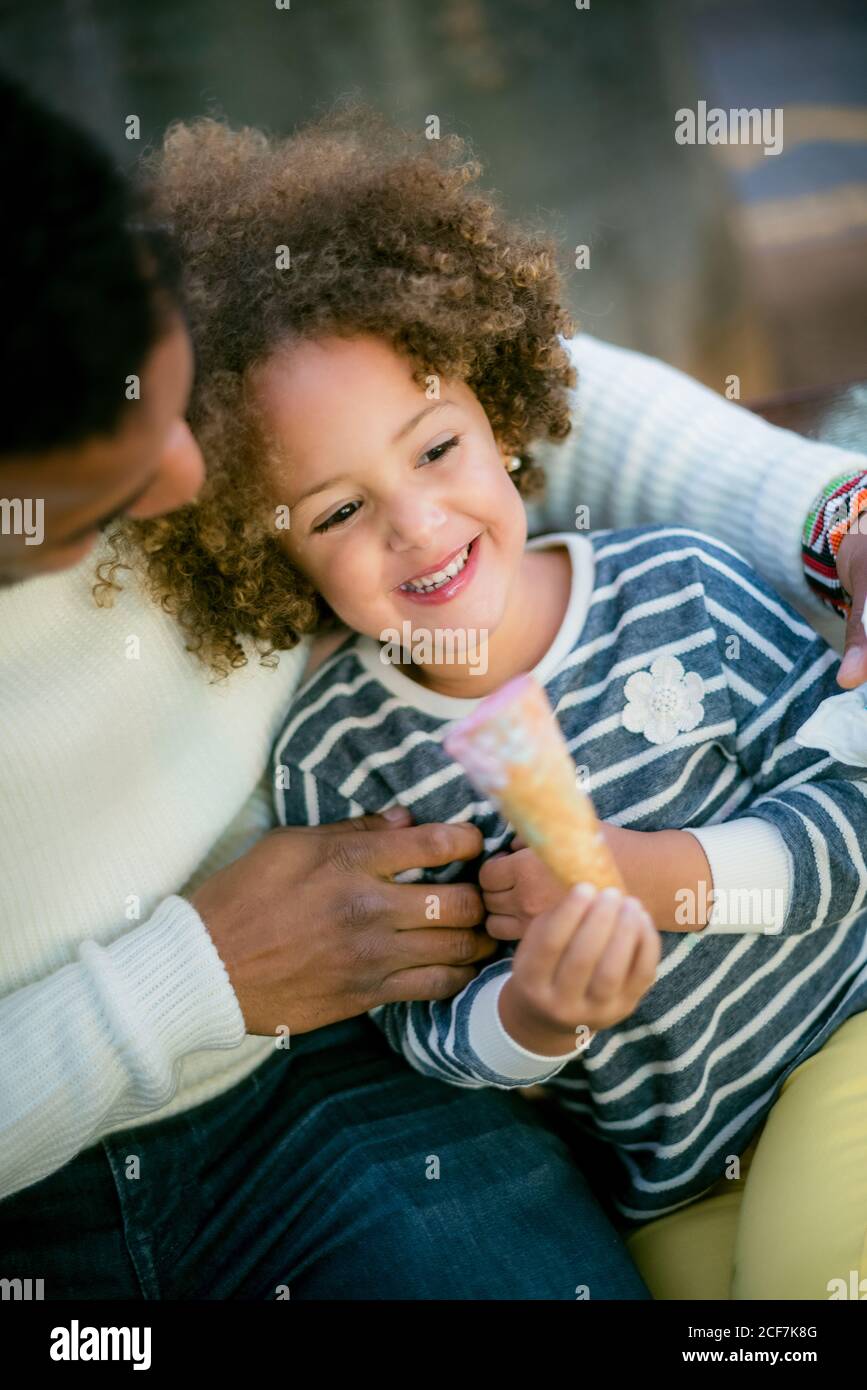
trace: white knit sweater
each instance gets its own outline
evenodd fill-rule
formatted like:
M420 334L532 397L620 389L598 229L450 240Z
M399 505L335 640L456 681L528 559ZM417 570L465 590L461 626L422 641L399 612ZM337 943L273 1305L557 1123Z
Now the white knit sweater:
M262 1062L275 1046L271 1039L245 1036L242 1015L218 953L196 912L180 894L241 853L274 821L266 769L269 749L301 673L307 647L283 656L276 672L252 664L216 686L185 648L176 623L141 595L131 575L112 609L96 608L90 593L96 559L91 555L74 570L0 590L0 1197L49 1175L108 1132L163 1118L221 1094ZM581 335L571 344L579 374L574 437L563 447L538 450L551 479L548 503L530 514L533 529L569 529L577 502L589 503L591 527L671 521L700 527L735 546L824 633L839 642L843 626L810 594L800 569L800 529L814 495L831 476L863 465L863 459L771 427L660 363Z

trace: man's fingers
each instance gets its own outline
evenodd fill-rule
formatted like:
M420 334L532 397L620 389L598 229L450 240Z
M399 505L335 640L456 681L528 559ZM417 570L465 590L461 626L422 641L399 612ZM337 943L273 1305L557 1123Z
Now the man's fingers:
M852 688L867 680L867 637L863 621L867 596L867 535L863 534L860 525L842 537L836 556L838 577L845 590L853 597L846 624L844 657L837 674L838 684L845 688Z
M867 634L864 627L864 612L867 599L867 576L863 576L855 585L852 604L846 624L845 651L843 660L837 674L837 681L843 688L854 688L867 680Z
M389 950L392 970L413 966L442 965L460 966L486 961L497 949L497 944L481 931L435 928L421 929L395 933Z
M467 883L441 884L389 884L376 889L382 896L383 910L381 916L390 927L398 931L414 932L428 927L453 928L473 928L484 922L486 913L481 897L475 885Z
M358 840L358 867L382 877L389 877L409 869L438 867L460 860L469 860L477 857L483 852L484 842L480 829L469 823L447 824L443 822L397 829L374 830Z
M388 1003L450 998L470 983L477 973L475 968L436 965L399 970L386 977L375 994L367 1003L367 1009Z
M408 808L401 806L396 806L383 813L373 813L311 828L332 833L341 833L347 831L374 831L392 828L406 827L412 824L412 814Z
M289 827L292 831L305 830L318 836L325 854L339 853L328 848L328 838L344 836L349 832L367 832L348 842L344 839L340 852L348 865L386 879L410 869L439 867L458 860L465 861L480 856L485 846L480 829L469 823L435 823L415 826L406 807L389 808L395 813L395 819L386 819L384 815L372 814L314 827Z

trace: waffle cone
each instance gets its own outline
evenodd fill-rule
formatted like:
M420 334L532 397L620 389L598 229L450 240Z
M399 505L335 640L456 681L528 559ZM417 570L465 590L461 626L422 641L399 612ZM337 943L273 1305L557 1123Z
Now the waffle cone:
M522 675L482 702L473 714L454 726L443 740L447 752L465 767L471 780L490 799L566 887L586 881L598 888L611 887L626 888L605 840L590 797L577 785L575 768L543 688L531 677Z

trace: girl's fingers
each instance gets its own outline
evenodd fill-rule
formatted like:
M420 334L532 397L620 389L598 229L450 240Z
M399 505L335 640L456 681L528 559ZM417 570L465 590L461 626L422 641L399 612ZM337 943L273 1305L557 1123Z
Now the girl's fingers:
M563 953L576 933L576 928L583 923L596 895L596 890L590 885L580 885L571 890L555 908L532 919L515 956L515 971L521 970L524 981L529 988L545 988L551 984Z
M504 914L494 914L488 916L485 923L485 928L489 936L497 940L520 940L522 935L521 924L518 918Z
M629 988L643 994L654 981L661 954L661 936L653 924L641 932L627 982Z
M510 890L514 888L516 880L515 870L510 853L503 851L487 859L479 871L478 881L480 889L485 893L490 893Z
M597 1002L607 1002L613 997L623 992L625 984L629 980L641 933L642 911L636 899L627 898L620 909L609 942L597 961L588 986L588 997Z
M586 993L587 987L596 965L611 938L624 896L617 889L609 888L597 893L578 931L574 931L572 937L563 950L553 978L554 989L576 996Z
M517 915L517 895L514 889L506 889L497 891L483 890L483 901L488 912L496 914Z

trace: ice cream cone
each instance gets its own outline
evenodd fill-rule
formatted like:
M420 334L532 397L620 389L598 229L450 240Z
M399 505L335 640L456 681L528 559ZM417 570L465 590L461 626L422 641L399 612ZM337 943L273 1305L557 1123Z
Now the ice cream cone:
M452 727L442 741L447 752L465 768L473 784L492 801L538 855L567 887L585 881L599 888L613 886L625 892L625 885L605 840L590 797L577 784L575 768L543 688L529 674L516 677L482 702L474 713Z

